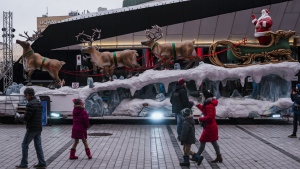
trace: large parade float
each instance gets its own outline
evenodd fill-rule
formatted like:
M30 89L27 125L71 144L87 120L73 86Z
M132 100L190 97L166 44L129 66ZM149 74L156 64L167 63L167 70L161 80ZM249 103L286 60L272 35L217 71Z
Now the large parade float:
M299 40L294 31L271 31L272 21L268 9L263 9L261 17L257 19L252 15L252 22L255 27L255 36L260 44L248 44L246 38L236 41L223 40L215 42L210 45L208 54L200 56L196 53L194 46L195 40L173 43L165 43L161 44L156 41L164 36L160 27L156 25L146 32L147 41L140 42L144 46L150 48L153 55L157 61L153 66L148 64L138 65L137 60L145 56L138 56L137 51L129 49L115 52L99 52L96 45L92 44L95 39L100 39L101 29L93 29L93 35L88 35L83 32L73 36L89 45L84 46L81 51L92 64L93 68L83 69L77 72L67 72L73 75L80 75L84 72L91 72L86 75L87 86L79 86L75 83L71 86L64 86L57 74L64 63L57 60L46 58L34 52L27 41L30 40L28 36L26 41L16 41L24 48L23 63L24 68L28 73L28 79L29 83L25 86L16 84L12 85L6 92L7 96L0 96L0 113L14 116L16 109L25 103L18 94L22 94L25 88L29 86L35 89L37 95L43 100L48 100L47 106L48 116L63 118L69 118L72 114L73 105L71 100L78 97L85 100L85 108L91 118L120 116L141 117L148 117L155 116L170 117L174 116L171 109L170 96L175 89L178 79L183 77L187 82L187 88L190 100L202 103L201 93L205 88L212 91L219 102L217 109L217 118L245 118L268 117L287 117L291 115L292 102L290 98L290 92L293 86L291 80L295 78L300 69L298 60L293 59L290 40L294 38L295 44ZM47 87L31 86L31 75L35 69L47 71L54 80ZM221 90L229 83L236 83L235 86L241 86L250 85L252 90L240 92L234 89L225 98ZM115 69L122 67L124 71L122 75L114 73ZM202 114L197 108L193 108L195 116ZM95 81L94 76L102 76L101 81ZM11 105L6 104L9 99L18 101L11 101ZM222 57L226 57L227 63L222 62ZM100 73L95 74L98 69Z

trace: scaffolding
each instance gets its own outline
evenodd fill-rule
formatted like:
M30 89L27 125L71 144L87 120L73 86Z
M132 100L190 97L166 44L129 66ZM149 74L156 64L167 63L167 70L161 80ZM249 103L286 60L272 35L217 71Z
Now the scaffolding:
M13 40L14 36L13 32L15 32L15 30L13 27L13 13L11 12L3 12L3 29L2 27L3 35L2 33L3 41L3 70L6 70L2 73L3 75L3 92L5 92L8 86L10 86L13 82Z

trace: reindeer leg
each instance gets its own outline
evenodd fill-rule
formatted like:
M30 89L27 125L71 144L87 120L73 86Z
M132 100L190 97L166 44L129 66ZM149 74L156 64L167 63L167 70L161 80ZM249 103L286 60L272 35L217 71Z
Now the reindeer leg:
M49 75L53 78L52 82L47 86L47 88L52 89L56 88L55 87L54 85L56 82L54 72L50 71L48 71Z
M127 78L126 76L127 79L132 77L132 68L134 68L129 66L126 68L129 68Z
M135 62L134 67L137 68L137 74L136 72L135 76L139 76L140 69L140 65L136 63Z
M93 74L97 74L97 67L93 62Z
M47 88L50 88L51 84L52 86L55 81L54 76L52 72L48 71L49 74L52 78L53 79L50 84L48 84Z
M24 68L23 70L23 78L27 80L28 80L28 75L27 77L26 72Z
M170 70L170 65L171 57L169 60L168 58L164 64L166 69Z
M199 66L200 60L200 59L197 55L196 58L195 57L193 68Z
M157 64L156 69L156 70L160 70L158 69L157 68L159 68L161 69L162 63L162 59L159 59Z
M26 86L32 86L31 80L31 76L32 76L34 70L30 70L28 73L28 84L27 82Z
M191 66L193 62L194 64L194 61L187 60L190 62L185 66L184 70L185 69L189 69Z
M103 67L103 77L102 75L103 79L102 82L106 82L107 81L106 77L107 79L107 75L109 71L108 69L110 68L106 67Z
M130 69L128 71L129 73L126 78L127 78L127 79L132 77L132 74L134 66L132 65L131 60L124 60L123 63L126 67L126 68Z
M60 84L61 80L58 75L59 72L57 71L55 71L53 72L55 80L53 81L55 81L54 86L56 88L60 88L59 82Z
M110 68L109 71L110 82L111 81L113 81L113 78L112 77L114 73L114 68Z

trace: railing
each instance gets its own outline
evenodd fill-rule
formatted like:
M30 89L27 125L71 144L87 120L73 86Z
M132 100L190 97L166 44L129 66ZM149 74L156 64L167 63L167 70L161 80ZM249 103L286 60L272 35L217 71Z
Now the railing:
M0 95L0 116L14 116L17 110L18 106L18 104L24 101L24 96L22 95Z

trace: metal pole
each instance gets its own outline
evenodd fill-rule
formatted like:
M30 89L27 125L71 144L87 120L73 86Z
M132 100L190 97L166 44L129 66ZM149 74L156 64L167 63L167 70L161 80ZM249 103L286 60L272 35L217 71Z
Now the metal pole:
M2 30L3 32L2 38L3 36L3 55L4 71L5 69L3 80L3 91L5 92L9 85L10 86L13 82L13 43L12 45L14 35L13 34L13 13L11 12L3 12L3 26Z

